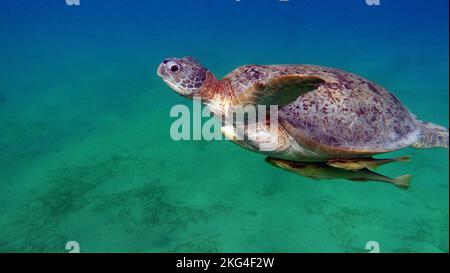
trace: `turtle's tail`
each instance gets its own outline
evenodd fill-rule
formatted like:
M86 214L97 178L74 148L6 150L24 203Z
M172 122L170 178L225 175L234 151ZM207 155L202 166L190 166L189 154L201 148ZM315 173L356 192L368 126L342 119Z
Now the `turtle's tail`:
M417 148L427 148L438 147L449 148L449 133L448 128L435 124L429 122L419 121L418 120L418 124L420 129L420 134L418 140L412 144L412 147Z

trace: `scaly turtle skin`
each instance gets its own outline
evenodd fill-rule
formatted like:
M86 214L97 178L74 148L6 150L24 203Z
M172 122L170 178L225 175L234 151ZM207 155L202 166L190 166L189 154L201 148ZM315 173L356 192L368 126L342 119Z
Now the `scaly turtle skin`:
M279 127L276 133L277 141L271 151L262 152L259 148L260 144L252 140L234 141L239 145L250 150L263 153L275 159L303 162L325 162L338 159L343 169L354 166L354 158L370 158L371 155L388 152L410 146L417 148L442 147L448 148L448 129L438 125L417 120L395 96L380 86L364 78L338 69L309 65L246 65L236 69L220 80L191 57L179 58L170 58L163 61L158 68L157 73L173 90L185 97L190 98L198 97L218 116L230 116L228 109L236 106L257 105L279 105L278 119ZM269 143L276 135L263 126L256 132L246 132L247 135L256 134L265 136L262 141ZM233 139L236 128L222 127L224 134ZM345 160L349 160L349 166L345 166Z

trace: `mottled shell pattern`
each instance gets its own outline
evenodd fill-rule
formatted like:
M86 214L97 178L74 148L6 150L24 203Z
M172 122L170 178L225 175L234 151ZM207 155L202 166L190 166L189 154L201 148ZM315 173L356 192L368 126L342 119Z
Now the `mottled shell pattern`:
M368 80L356 75L336 69L318 66L304 65L285 65L265 66L247 65L235 69L223 79L229 82L236 97L256 83L264 83L279 76L298 75L317 76L326 81L318 89L300 96L293 102L279 109L280 124L300 143L309 147L321 146L322 150L349 152L366 154L387 152L409 146L416 141L419 135L418 125L414 117L408 110L396 97L380 86Z

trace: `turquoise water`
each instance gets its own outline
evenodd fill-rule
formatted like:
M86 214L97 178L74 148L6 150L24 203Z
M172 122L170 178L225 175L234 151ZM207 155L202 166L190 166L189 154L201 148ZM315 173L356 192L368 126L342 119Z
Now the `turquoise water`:
M412 162L388 165L380 169L383 174L394 176L409 173L414 176L412 187L406 192L383 183L353 183L342 180L318 182L273 168L264 162L264 156L248 152L227 141L172 141L169 132L172 121L168 111L176 104L192 106L192 102L175 94L156 76L156 66L167 56L194 56L219 77L244 64L308 63L336 67L359 74L382 85L391 91L421 119L448 126L449 108L448 1L381 1L381 6L367 6L364 1L329 1L293 0L286 4L273 0L236 2L231 0L215 1L82 1L80 6L66 6L64 0L12 1L0 0L0 181L0 252L66 252L66 241L78 241L82 252L365 252L366 241L378 241L382 252L449 252L449 188L448 149L404 149L384 156L412 155Z

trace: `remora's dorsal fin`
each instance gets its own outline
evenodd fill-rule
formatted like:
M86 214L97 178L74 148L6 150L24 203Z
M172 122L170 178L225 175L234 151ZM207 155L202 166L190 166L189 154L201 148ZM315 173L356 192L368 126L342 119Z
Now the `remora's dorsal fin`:
M365 158L359 159L337 159L327 160L326 164L333 167L338 168L355 171L360 170L365 168L372 169L376 169L381 166L387 164L395 162L408 162L411 157L409 156L404 156L402 157L386 159Z
M264 84L256 83L242 93L233 101L233 105L242 105L244 106L249 104L256 105L277 105L281 107L295 101L300 96L316 89L326 81L321 78L313 76L299 75L289 75L287 76L282 76L272 79Z

